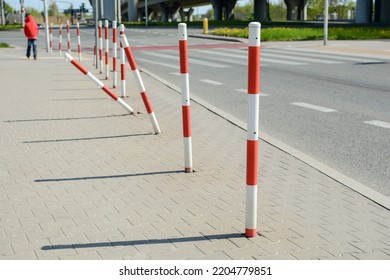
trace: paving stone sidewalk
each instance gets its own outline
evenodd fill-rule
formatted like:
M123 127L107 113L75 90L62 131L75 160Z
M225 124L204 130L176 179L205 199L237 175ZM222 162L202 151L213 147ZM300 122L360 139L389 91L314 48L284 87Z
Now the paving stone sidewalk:
M161 135L155 135L131 74L127 78L129 97L124 100L140 113L130 117L119 104L113 101L63 58L42 54L36 62L23 57L24 49L0 49L1 108L0 113L0 259L279 259L390 259L390 215L389 211L284 152L262 141L259 145L258 237L250 239L243 237L245 209L245 160L246 132L196 103L191 103L194 173L183 173L183 149L181 123L181 98L179 94L144 73L141 74L162 131ZM91 59L82 62L96 75ZM111 87L113 81L102 81Z

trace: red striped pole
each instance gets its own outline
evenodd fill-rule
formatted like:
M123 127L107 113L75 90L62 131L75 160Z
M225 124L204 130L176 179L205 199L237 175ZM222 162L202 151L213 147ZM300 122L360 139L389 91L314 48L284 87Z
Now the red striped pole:
M108 88L97 78L92 74L78 62L68 53L66 53L65 56L68 61L69 61L79 70L85 75L98 85L99 89L100 88L114 100L116 101L123 107L131 114L134 114L134 110L126 103Z
M78 43L78 51L79 59L80 63L82 61L81 48L80 30L79 22L77 22L77 30L76 28Z
M117 22L115 21L112 22L113 33L113 37L112 41L113 45L113 88L116 88L117 84Z
M257 200L258 178L258 135L259 113L260 76L260 36L261 24L257 22L251 22L249 26L248 66L248 89L247 102L248 106L247 125L247 149L246 172L246 211L245 236L249 238L257 236L256 226L257 222Z
M133 56L127 39L125 34L121 35L120 36L121 42L124 48L125 53L130 65L139 90L146 109L148 113L155 132L155 134L157 134L161 133L157 120L153 111L152 106L149 100L141 77L135 61Z
M63 26L61 23L59 30L59 55L62 56L62 32Z
M53 33L52 35L53 29L53 25L51 22L50 27L50 31L49 35L50 43L50 54L52 54L53 48Z
M95 43L93 50L93 66L96 66L97 69L96 60L96 53L97 55L96 50L96 45Z
M106 80L109 79L109 37L108 26L109 24L108 20L105 20L104 24L105 30L105 68Z
M120 43L120 55L121 73L121 97L124 98L126 97L126 73L125 62L126 64L125 58L126 60L124 49L122 43ZM124 33L125 28L123 24L119 25L120 35L123 35Z
M181 87L182 97L182 120L183 126L184 148L184 152L185 172L187 173L192 172L192 142L191 133L190 110L190 99L189 84L188 61L188 53L187 30L187 26L185 23L181 23L178 25L179 33L179 42L180 64L180 71L182 79Z
M99 32L99 64L99 73L102 74L103 72L103 47L102 30L102 21L100 21L98 22Z
M70 36L70 24L68 19L67 21L67 26L66 28L67 32L67 36L68 40L67 43L68 49L68 53L71 53L71 49Z

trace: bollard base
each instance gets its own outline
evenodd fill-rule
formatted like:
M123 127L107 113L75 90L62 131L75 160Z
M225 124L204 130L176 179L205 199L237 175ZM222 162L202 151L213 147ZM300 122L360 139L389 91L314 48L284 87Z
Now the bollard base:
M245 229L245 236L248 238L252 238L257 236L257 232L256 229Z
M185 168L185 173L191 173L192 172L192 168Z

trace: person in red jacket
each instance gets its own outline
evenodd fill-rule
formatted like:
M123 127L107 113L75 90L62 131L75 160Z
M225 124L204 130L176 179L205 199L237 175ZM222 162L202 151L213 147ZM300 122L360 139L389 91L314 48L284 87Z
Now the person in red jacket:
M34 60L38 59L37 58L37 39L39 31L39 28L34 19L30 14L26 14L25 22L24 33L28 40L26 55L28 59L30 56L31 51L31 47L33 48L33 52Z

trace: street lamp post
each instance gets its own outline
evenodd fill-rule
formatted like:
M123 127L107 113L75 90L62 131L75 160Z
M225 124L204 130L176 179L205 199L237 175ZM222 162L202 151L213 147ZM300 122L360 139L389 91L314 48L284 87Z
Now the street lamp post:
M327 45L328 35L328 12L329 0L323 0L325 1L324 10L324 45Z

